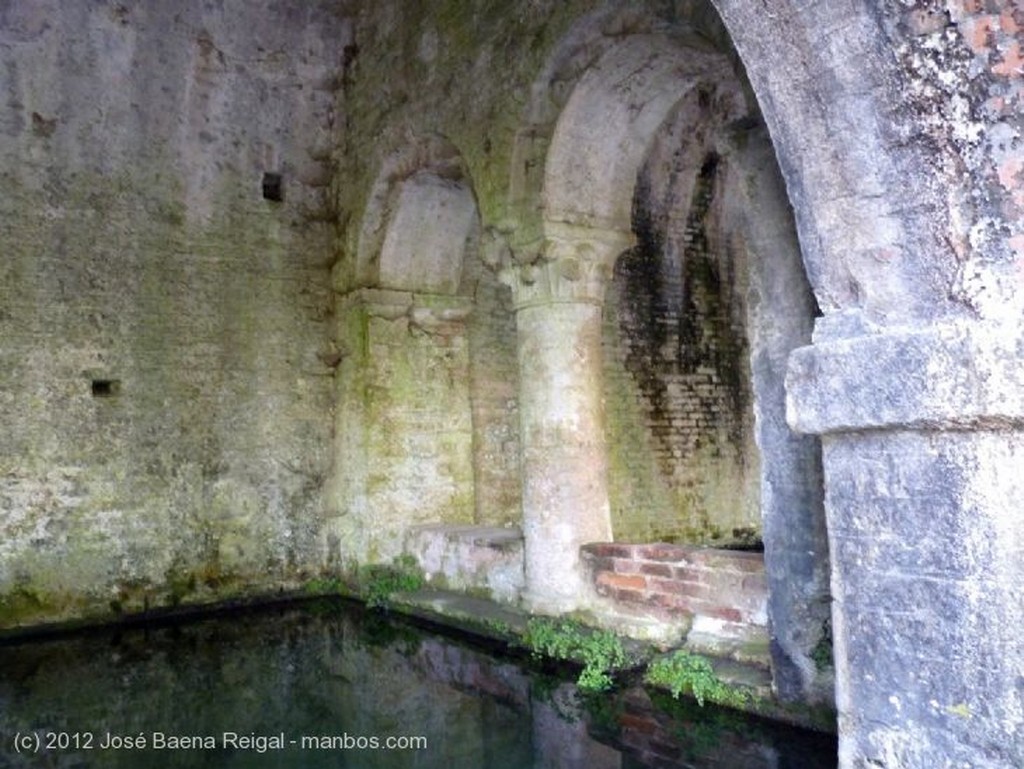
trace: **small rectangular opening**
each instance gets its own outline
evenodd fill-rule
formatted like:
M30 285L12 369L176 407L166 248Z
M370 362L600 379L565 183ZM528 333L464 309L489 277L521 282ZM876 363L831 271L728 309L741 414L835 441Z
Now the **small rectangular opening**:
M275 202L282 202L284 196L283 177L281 173L266 172L263 176L262 185L262 193L264 199Z
M91 392L93 397L104 398L114 397L120 393L120 381L108 379L93 379L91 383Z

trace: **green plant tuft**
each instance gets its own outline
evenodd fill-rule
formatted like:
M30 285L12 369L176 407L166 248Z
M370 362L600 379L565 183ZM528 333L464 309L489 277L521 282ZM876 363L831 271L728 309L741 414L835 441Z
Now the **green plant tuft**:
M821 637L811 652L810 657L815 664L817 672L820 672L834 668L833 651L833 643L830 619L826 619L823 624Z
M645 682L668 688L674 698L678 699L681 694L691 695L702 707L706 701L731 707L741 707L748 701L749 695L726 685L715 674L709 660L702 656L679 650L669 656L658 659L650 664L645 675Z
M497 619L488 619L484 621L484 625L488 630L496 635L507 638L513 635L513 631L511 625L507 622Z
M580 663L584 665L576 684L582 691L591 692L604 691L612 687L613 682L611 671L626 664L626 656L620 639L613 633L585 628L578 623L566 620L530 619L523 640L536 658L543 656Z
M363 594L368 608L386 609L395 593L416 591L423 587L425 581L415 557L405 554L395 558L392 565L374 564L361 567L358 575Z
M316 595L344 593L344 582L338 577L322 577L312 579L306 582L303 587L304 592L311 595Z

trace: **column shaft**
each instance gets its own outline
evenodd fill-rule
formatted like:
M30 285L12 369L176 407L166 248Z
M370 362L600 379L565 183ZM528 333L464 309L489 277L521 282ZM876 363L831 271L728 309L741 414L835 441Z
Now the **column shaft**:
M538 610L561 611L575 609L584 592L579 565L579 546L588 542L611 540L601 374L601 308L593 304L578 302L531 306L520 310L517 316L521 378L520 399L522 453L524 534L526 543L527 597Z
M584 582L579 549L585 543L612 540L608 491L602 353L602 310L609 273L615 260L633 241L632 234L548 223L543 258L532 264L507 267L502 278L512 288L517 324L523 488L523 525L525 545L526 600L534 610L555 614L582 608L591 597L591 588Z

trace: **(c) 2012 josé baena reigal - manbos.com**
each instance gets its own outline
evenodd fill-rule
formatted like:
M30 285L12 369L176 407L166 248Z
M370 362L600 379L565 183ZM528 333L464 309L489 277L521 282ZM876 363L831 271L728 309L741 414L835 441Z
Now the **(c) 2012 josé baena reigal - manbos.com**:
M218 734L177 734L155 731L124 734L108 732L96 733L88 731L75 732L48 731L17 734L14 741L16 750L21 753L36 753L56 751L125 750L212 750L223 749L249 751L260 753L290 749L309 750L416 750L426 748L424 737L386 737L342 734L289 736L284 732L266 734L225 731Z

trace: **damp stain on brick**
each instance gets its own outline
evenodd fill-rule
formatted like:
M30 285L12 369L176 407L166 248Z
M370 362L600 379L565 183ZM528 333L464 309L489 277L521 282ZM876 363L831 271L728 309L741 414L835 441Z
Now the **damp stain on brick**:
M736 294L735 255L715 239L711 229L721 226L714 205L720 158L709 152L698 172L681 242L669 243L667 225L654 219L649 180L639 179L633 209L633 227L638 244L616 264L616 278L623 290L619 335L626 343L625 366L645 396L655 439L662 444L663 471L671 475L673 458L683 451L717 442L720 429L725 426L729 441L740 444L750 405L749 385L743 373L749 350ZM679 424L689 420L696 429L685 435ZM676 248L677 257L667 251Z

